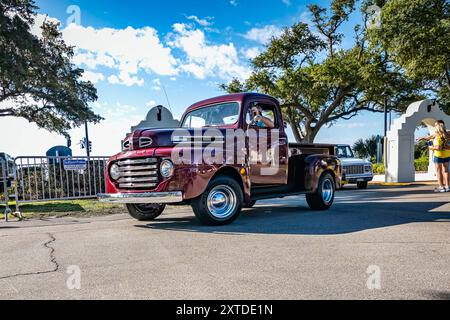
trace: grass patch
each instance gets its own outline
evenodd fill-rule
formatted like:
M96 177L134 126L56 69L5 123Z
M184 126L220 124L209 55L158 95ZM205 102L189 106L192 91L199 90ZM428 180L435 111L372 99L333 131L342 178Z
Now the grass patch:
M25 218L61 217L71 216L78 217L87 217L123 213L126 211L123 205L117 204L105 204L93 199L87 200L77 200L57 201L33 203L25 203L20 205L20 211ZM5 205L1 203L0 208L0 219L4 219ZM15 211L15 203L11 201L10 206L11 210Z

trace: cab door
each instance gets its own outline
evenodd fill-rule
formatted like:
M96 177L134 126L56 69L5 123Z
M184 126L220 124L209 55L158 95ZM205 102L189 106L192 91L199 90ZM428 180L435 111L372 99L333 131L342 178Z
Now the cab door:
M288 168L288 141L278 104L269 99L248 100L245 110L245 122L247 137L247 142L248 158L250 170L250 180L253 187L257 186L280 185L287 184ZM274 124L274 128L256 126L251 124L252 116L252 108L255 104L261 107L262 111L262 115L270 119Z

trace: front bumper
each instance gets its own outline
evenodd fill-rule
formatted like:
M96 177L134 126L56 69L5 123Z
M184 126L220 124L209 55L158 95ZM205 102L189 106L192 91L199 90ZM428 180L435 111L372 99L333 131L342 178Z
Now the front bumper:
M371 174L358 174L344 175L343 179L344 183L350 183L365 182L369 182L373 180L373 174L369 173Z
M171 204L183 202L183 196L181 191L176 191L172 192L163 192L141 193L128 193L106 194L98 194L99 202L110 203L135 204L145 204L149 203L154 204Z

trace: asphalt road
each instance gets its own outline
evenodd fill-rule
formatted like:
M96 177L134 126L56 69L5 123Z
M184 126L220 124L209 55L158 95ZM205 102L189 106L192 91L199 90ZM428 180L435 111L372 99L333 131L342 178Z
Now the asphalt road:
M334 207L326 212L313 212L308 209L302 196L258 202L254 209L247 209L233 225L222 227L206 227L199 224L188 207L172 208L157 221L150 223L137 222L123 215L81 219L68 218L0 224L0 299L267 299L450 299L450 194L432 194L432 185L400 188L371 187L368 191L348 190L339 192Z

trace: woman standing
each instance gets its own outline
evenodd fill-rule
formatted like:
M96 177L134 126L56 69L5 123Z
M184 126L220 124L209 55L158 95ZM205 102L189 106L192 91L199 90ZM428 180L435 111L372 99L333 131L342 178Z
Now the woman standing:
M428 137L419 139L420 140L428 140L433 142L430 145L430 150L432 150L434 154L434 162L438 181L439 187L435 189L435 192L449 192L450 190L449 186L450 184L449 164L450 160L450 149L448 145L450 141L450 134L447 132L444 121L440 120L435 122L435 134Z

